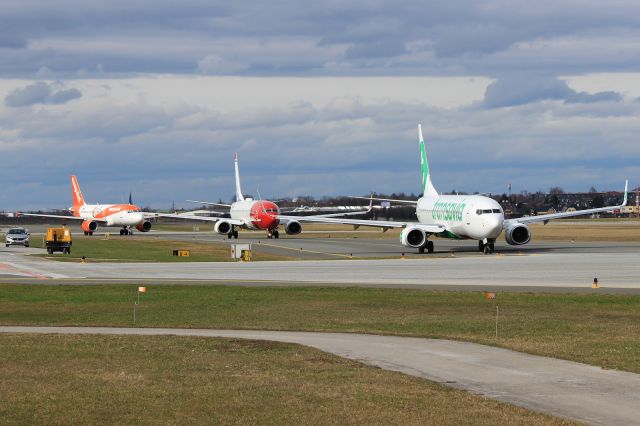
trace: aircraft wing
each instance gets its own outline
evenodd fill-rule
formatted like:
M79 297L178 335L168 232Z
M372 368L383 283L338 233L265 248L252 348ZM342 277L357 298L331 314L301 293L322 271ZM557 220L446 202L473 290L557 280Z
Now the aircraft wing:
M24 216L37 217L52 218L68 220L80 220L78 221L90 220L80 217L74 216L58 215L40 214L22 213L18 213L17 216ZM92 218L91 221L102 223L107 223L106 219L100 218Z
M331 224L341 224L352 225L356 229L361 226L377 227L385 230L393 228L405 228L411 226L417 226L421 228L426 232L432 234L444 232L446 228L442 225L434 224L427 224L415 222L404 222L377 220L355 219L344 219L331 217L313 216L303 216L299 217L295 216L287 216L277 215L280 220L290 221L309 222Z
M231 206L230 204L218 203L202 201L194 200L185 200L188 202L199 204L217 206L228 207L232 207Z
M233 225L241 226L246 224L245 222L240 220L228 218L214 217L198 216L186 214L174 214L156 213L153 217L163 217L168 218L183 219L199 221L210 222L215 222L223 220Z
M540 222L545 222L555 219L579 216L612 211L621 209L623 207L627 205L627 200L628 180L625 184L624 196L622 204L615 206L610 206L599 208L595 208L575 211L573 212L565 212L523 217L521 218L505 220L505 226L515 223L521 223L526 224Z
M412 200L407 200L393 199L369 197L353 196L349 196L349 198L360 199L372 200L379 201L387 201L392 202L409 204L416 205L418 201Z

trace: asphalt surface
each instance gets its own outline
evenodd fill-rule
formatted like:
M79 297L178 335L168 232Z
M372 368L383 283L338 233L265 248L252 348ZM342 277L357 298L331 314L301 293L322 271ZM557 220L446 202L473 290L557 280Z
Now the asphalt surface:
M0 327L0 332L13 333L156 335L200 336L278 341L305 345L370 365L432 380L450 386L531 409L592 424L613 425L625 425L640 424L640 375L626 372L610 370L568 361L530 355L508 350L470 343L442 340L354 334L297 332L174 329L63 327L9 327Z
M177 283L209 282L230 285L314 285L470 289L517 289L543 291L554 289L558 291L590 291L594 278L598 278L601 288L628 293L640 293L640 266L637 261L640 247L632 244L604 243L590 243L586 252L575 250L566 243L558 243L554 250L488 255L470 253L463 255L453 253L436 256L424 255L419 257L359 260L354 259L295 261L216 263L212 262L166 263L92 263L58 262L24 254L41 253L42 249L16 247L0 248L0 274L5 282L40 282L53 279L58 283L128 282L142 280L161 283L166 282Z

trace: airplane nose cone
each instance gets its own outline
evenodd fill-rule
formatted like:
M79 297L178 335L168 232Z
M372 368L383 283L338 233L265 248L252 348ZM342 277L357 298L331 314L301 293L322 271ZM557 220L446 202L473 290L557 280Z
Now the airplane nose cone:
M487 217L486 226L487 232L490 236L490 238L495 238L502 232L503 226L503 217L500 213Z

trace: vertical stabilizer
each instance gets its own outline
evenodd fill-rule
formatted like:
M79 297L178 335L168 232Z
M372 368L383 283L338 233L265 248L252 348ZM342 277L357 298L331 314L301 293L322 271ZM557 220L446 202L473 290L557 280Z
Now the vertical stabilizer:
M422 183L422 191L424 197L435 197L439 195L432 184L431 179L426 151L426 148L422 132L421 123L418 127L419 133L419 144L421 159Z
M73 204L74 208L77 208L82 206L85 205L85 201L77 181L76 175L72 175L71 178L72 195L73 199Z
M241 191L239 172L238 161L238 157L236 152L234 155L235 170L235 174L236 196L236 201L242 201L244 200L244 196L242 194L242 189Z

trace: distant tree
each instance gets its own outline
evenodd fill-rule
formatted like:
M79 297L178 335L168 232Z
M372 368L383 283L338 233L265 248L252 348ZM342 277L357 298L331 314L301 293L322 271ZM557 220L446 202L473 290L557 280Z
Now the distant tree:
M589 193L596 193L598 192L596 188L593 186L591 186L589 190Z
M604 207L605 203L603 196L599 195L597 195L592 199L592 203L591 204L592 208L599 208Z
M566 192L560 187L551 187L549 191L550 194L555 195L563 194Z

